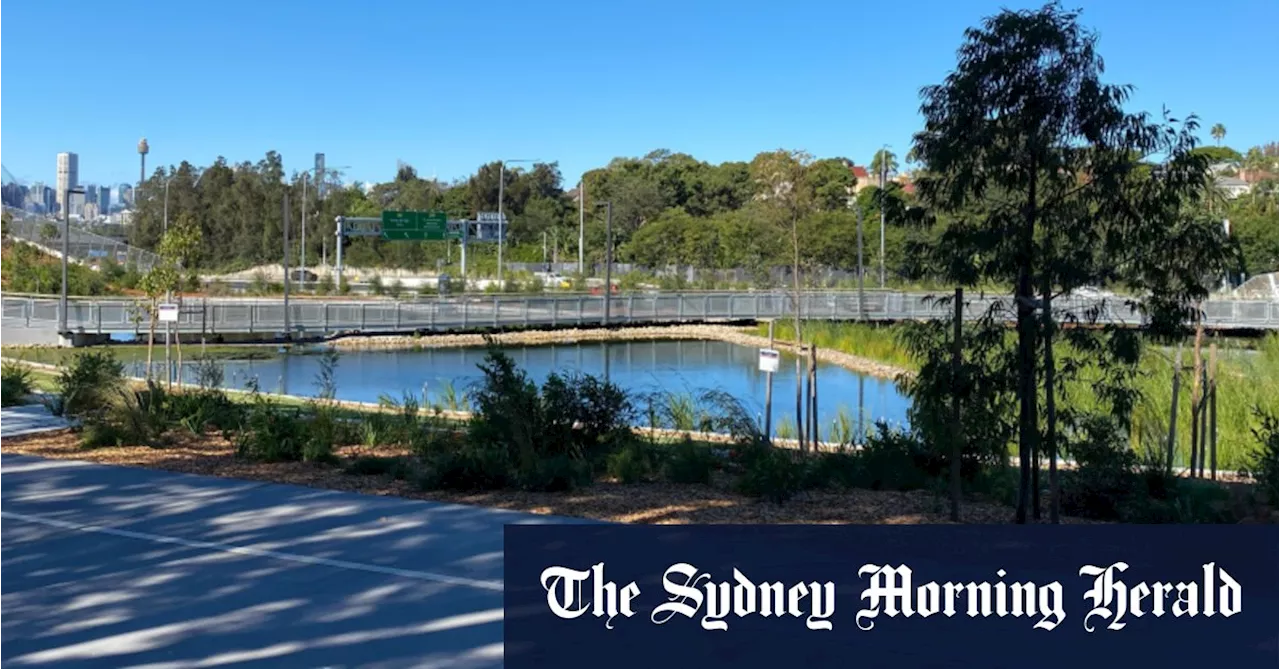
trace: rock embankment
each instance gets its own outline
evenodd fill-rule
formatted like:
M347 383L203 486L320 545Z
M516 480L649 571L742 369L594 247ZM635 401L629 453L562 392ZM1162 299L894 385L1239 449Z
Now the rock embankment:
M505 345L541 345L585 342L639 340L718 340L749 347L768 347L768 339L734 327L719 325L677 325L611 329L572 329L507 332L488 335L495 343ZM433 334L417 336L403 336L348 337L334 341L333 345L339 349L356 350L440 348L484 346L486 335L476 334ZM892 379L911 372L903 368L833 350L818 348L819 360L865 374L881 378ZM774 344L777 349L794 351L795 345L779 340Z

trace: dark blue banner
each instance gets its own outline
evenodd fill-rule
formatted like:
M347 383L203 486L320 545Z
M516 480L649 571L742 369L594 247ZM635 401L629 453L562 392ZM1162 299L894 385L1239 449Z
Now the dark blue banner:
M1278 654L1280 545L1276 526L700 526L512 525L505 528L505 666L514 669L538 667L644 668L732 666L736 669L845 666L886 667L991 667L1096 669L1102 667L1276 667Z

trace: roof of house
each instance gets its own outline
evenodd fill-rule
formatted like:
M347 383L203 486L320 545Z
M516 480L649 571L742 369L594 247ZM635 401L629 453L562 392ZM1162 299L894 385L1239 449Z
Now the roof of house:
M1236 177L1220 177L1215 180L1215 183L1220 187L1246 187L1250 184L1243 179Z
M860 180L865 179L869 179L869 174L868 170L864 167L856 165L851 166L851 170L855 177Z

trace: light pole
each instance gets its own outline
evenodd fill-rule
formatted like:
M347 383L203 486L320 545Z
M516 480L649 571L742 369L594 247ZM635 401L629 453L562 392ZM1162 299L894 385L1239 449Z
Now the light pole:
M886 194L885 189L888 173L888 153L889 145L885 144L882 148L880 159L880 223L879 273L879 284L882 291L885 286L885 200Z
M604 311L602 324L606 326L608 325L610 318L611 295L612 289L611 280L612 258L612 230L611 226L612 210L612 201L607 201L596 204L606 208L606 237L604 303Z
M499 291L504 290L503 273L503 254L505 238L505 220L503 216L504 185L505 179L505 164L510 163L534 163L538 160L530 159L513 159L511 160L500 160L500 171L498 205L498 275Z
M59 334L69 338L70 334L68 327L68 271L69 237L70 194L85 194L85 189L78 187L66 187L63 192L63 214L64 224L62 232L61 259L61 280L59 322Z
M585 275L584 251L585 243L585 179L580 181L578 197L580 205L580 220L578 244L578 272L580 277Z
M306 256L305 249L306 241L307 207L309 201L307 195L307 179L313 178L319 187L323 185L326 175L335 173L343 169L350 169L350 166L316 168L316 177L311 176L311 170L302 171L303 186L302 197L302 219L300 268L305 270L306 264ZM322 266L327 266L327 236L322 235ZM317 188L317 192L323 196L323 192Z

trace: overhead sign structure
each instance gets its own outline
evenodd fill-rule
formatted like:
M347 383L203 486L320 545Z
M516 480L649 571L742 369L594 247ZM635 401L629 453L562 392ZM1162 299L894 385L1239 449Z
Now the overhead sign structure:
M772 349L759 349L759 371L770 373L775 373L779 371L780 358L780 354L778 350Z
M158 322L177 322L179 314L179 305L172 303L163 303L158 305Z
M460 232L449 230L447 214L442 211L425 212L407 211L383 211L381 218L381 238L387 240L416 240L437 241L460 238Z

